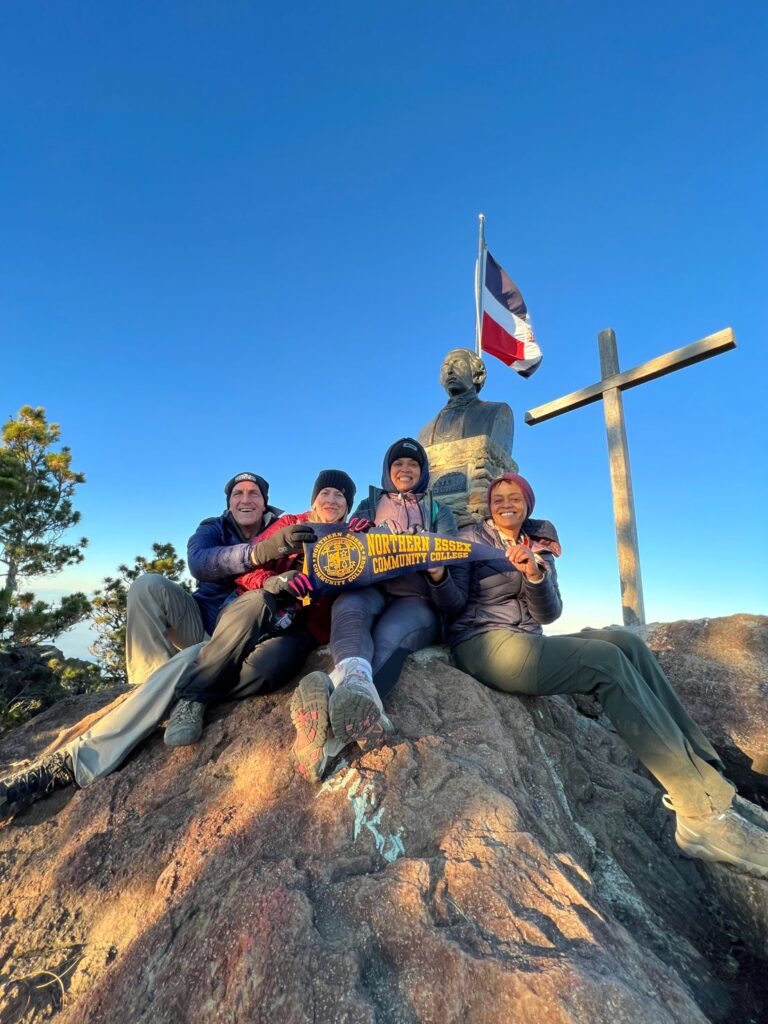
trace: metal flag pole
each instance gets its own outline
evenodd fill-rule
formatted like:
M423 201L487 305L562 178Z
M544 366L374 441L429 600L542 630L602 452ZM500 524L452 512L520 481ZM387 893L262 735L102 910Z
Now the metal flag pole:
M484 213L479 213L478 253L476 265L475 282L476 323L475 338L476 355L481 356L482 352L482 289L485 276L485 259L486 249L484 232L485 218Z

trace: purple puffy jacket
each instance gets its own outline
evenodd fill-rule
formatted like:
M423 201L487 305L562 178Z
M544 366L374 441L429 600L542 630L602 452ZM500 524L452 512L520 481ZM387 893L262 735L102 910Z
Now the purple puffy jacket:
M558 587L553 554L545 550L537 551L546 564L545 580L537 584L528 583L523 574L511 567L508 571L499 571L498 566L480 561L471 563L467 603L449 626L448 639L450 646L454 647L483 632L500 629L540 634L542 625L555 621L562 613L562 603ZM504 550L498 535L483 522L465 527L458 533L462 539L490 545ZM523 527L529 538L552 542L559 547L557 533L553 525L546 520L527 520Z

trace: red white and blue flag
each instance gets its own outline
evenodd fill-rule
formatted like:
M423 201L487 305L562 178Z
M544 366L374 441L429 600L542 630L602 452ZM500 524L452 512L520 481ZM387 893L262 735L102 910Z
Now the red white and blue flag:
M542 362L542 352L535 338L526 305L517 286L486 248L484 264L484 278L481 296L481 351L495 356L525 378L531 376Z

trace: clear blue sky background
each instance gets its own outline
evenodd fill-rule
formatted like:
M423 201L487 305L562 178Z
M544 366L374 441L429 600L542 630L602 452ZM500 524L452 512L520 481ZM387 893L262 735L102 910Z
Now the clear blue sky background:
M88 479L77 500L91 544L83 565L37 587L38 592L94 587L101 577L161 539L184 545L199 519L223 509L222 483L234 472L251 468L270 479L273 499L287 510L304 509L318 468L342 466L363 486L379 480L382 451L395 436L418 431L444 402L437 371L447 348L472 343L477 212L486 212L489 248L522 288L545 354L541 370L527 383L490 358L485 399L510 401L516 416L515 458L538 492L537 512L558 523L565 550L560 566L567 629L621 620L605 433L600 404L530 429L524 411L599 378L596 334L614 327L623 369L732 325L740 346L734 351L631 391L625 397L648 618L664 620L766 610L766 183L768 179L765 3L480 3L431 2L258 4L243 2L4 4L0 48L0 203L1 415L14 414L23 403L45 406ZM70 654L83 650L82 630L64 645Z

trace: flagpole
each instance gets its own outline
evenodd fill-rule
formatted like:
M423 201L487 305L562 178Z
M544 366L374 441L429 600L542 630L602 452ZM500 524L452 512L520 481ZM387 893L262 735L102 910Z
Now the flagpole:
M484 213L479 213L478 253L476 265L475 284L476 323L475 336L475 346L477 355L482 356L482 289L485 273L485 253L486 249L484 232L485 218Z

